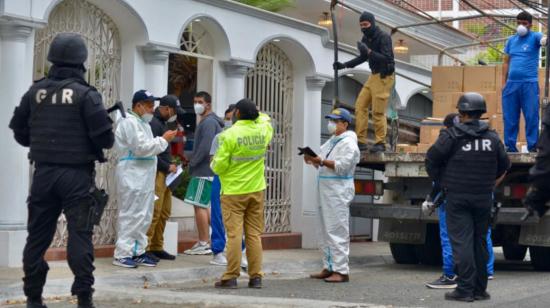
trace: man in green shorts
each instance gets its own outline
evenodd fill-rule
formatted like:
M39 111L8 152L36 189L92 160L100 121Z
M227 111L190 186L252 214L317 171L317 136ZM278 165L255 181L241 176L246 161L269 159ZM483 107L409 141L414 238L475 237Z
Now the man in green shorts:
M211 96L206 92L198 92L194 98L194 107L196 115L200 117L200 121L195 132L193 151L189 164L189 170L191 177L186 193L184 201L194 206L196 226L197 226L199 241L190 249L184 251L185 254L194 255L208 255L213 253L208 242L209 238L210 203L212 182L214 174L210 168L210 150L214 137L221 132L224 125L224 122L212 112L212 107Z

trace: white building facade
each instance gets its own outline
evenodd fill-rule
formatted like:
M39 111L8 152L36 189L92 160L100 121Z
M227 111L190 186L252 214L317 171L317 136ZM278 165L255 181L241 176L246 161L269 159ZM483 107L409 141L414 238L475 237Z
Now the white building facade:
M294 149L304 145L319 149L322 122L321 105L321 91L332 75L333 52L327 29L225 0L5 0L0 2L0 82L4 111L0 117L0 138L3 168L0 178L0 266L19 266L26 237L26 200L29 190L31 169L28 159L28 149L17 145L8 126L12 112L33 80L43 76L48 68L46 57L49 44L56 33L66 31L83 33L90 51L87 63L89 82L102 93L107 107L121 99L128 108L133 92L147 88L158 96L167 94L169 54L181 54L197 58L197 89L212 92L215 112L220 116L228 105L246 96L252 99L275 119L276 133L272 149L268 155L268 189L266 213L267 232L297 232L302 234L302 247L307 248L316 247L315 169L305 165ZM105 244L115 241L116 197L111 193L111 202L100 227L96 229L95 243ZM399 97L407 98L422 90L423 86L397 77ZM98 167L98 185L110 189L113 179L111 162ZM369 74L365 64L355 69L356 73ZM340 56L344 61L354 55L343 51ZM60 242L54 245L63 246L63 236L57 236ZM61 222L58 233L64 233Z

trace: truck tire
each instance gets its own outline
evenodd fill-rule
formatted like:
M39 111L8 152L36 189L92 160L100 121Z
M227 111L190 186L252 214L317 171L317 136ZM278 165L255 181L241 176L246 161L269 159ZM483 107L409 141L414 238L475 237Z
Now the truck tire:
M529 247L513 243L504 243L502 247L505 260L518 261L523 261L526 255L527 249Z
M550 271L550 247L534 246L530 246L529 248L531 260L531 262L535 270L544 271Z
M426 265L442 265L442 252L440 239L439 232L439 226L435 224L426 224L426 230L425 243L421 245L416 245L416 249L415 247L417 257L420 263Z
M394 259L397 264L417 264L419 263L418 259L416 255L415 248L416 245L410 244L390 243L390 248L392 255Z

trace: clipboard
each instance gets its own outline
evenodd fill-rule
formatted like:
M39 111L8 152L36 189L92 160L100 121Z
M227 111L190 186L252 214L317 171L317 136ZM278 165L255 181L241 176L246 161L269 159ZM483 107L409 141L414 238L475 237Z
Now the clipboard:
M298 151L299 151L298 155L304 155L304 154L312 157L316 157L318 156L310 147L306 146L307 147L298 147Z

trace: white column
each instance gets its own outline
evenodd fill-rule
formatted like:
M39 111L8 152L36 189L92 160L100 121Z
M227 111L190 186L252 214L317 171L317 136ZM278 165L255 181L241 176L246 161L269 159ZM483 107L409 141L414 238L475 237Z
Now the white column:
M302 248L313 248L317 247L317 214L318 208L316 192L317 172L314 168L299 160L294 166L300 174L296 175L296 185L293 185L293 190L299 192L298 203L293 203L292 216L292 231L302 232ZM299 111L303 120L301 127L297 127L297 134L292 137L297 139L297 143L301 146L308 146L318 153L320 149L322 108L322 90L327 80L326 78L314 76L306 78L306 86L305 101Z
M28 70L32 70L32 63L27 65L27 48L32 48L32 43L29 37L33 32L31 27L19 25L5 25L0 25L1 50L0 55L0 91L3 97L4 112L0 113L0 137L0 160L2 164L2 172L0 179L0 266L20 266L26 237L26 229L27 213L26 200L29 192L30 174L29 170L28 150L15 142L12 131L7 126L13 114L14 108L19 105L22 96L26 91L31 83Z
M246 97L245 88L245 78L249 68L254 68L254 63L242 60L235 60L233 59L224 63L225 75L226 75L225 82L226 87L225 92L225 97L222 98L218 97L216 106L214 107L217 114L222 115L227 107L228 105L237 103L240 100Z
M169 52L167 51L155 49L154 47L147 47L142 49L143 54L146 65L145 68L145 81L146 89L152 92L156 96L161 97L167 94L168 76L168 70L167 72Z

